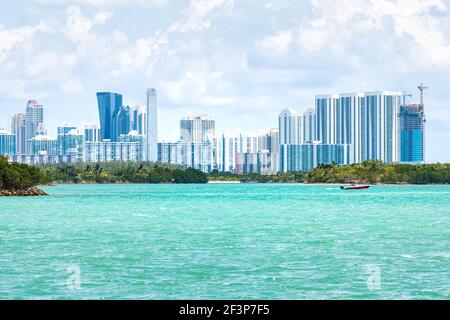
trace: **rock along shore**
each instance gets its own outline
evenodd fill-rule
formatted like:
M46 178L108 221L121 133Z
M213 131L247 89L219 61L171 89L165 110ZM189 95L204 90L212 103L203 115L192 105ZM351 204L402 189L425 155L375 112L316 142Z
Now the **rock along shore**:
M22 197L27 196L45 196L49 195L45 192L39 189L31 188L33 189L17 190L0 190L0 197L3 196L11 197L18 196Z

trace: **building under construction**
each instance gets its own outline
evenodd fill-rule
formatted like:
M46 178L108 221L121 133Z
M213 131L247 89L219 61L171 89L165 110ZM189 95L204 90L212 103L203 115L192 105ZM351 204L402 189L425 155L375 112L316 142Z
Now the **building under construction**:
M420 104L404 104L400 110L400 122L401 162L412 163L425 163L425 127L426 121L424 111L424 100L423 93L427 88L422 83L419 87L421 94L421 100Z

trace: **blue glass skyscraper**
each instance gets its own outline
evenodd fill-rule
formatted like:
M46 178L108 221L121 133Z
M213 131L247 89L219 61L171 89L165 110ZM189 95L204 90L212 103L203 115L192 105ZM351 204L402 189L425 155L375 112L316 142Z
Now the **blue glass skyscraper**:
M401 148L401 161L411 163L423 163L425 160L425 122L426 124L423 105L417 104L407 105L401 107L400 112Z
M121 94L114 93L108 92L98 92L97 95L99 114L100 125L101 137L102 140L106 140L115 141L116 137L114 136L113 127L114 127L113 122L114 121L113 116L118 113L123 104L123 98Z

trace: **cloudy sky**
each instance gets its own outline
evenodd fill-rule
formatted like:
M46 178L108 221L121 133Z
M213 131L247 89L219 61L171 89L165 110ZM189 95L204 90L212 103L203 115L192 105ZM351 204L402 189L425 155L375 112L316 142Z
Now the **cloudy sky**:
M46 106L46 123L50 134L54 134L57 125L67 121L80 126L98 122L95 91L115 91L123 94L126 105L145 103L145 88L156 87L159 97L159 128L161 141L175 139L179 136L178 123L181 116L207 113L217 120L218 129L228 134L240 132L251 134L277 126L277 115L284 107L302 111L314 105L314 94L383 90L401 90L412 94L415 102L420 97L416 86L422 81L430 87L426 95L428 125L427 130L427 162L450 161L450 0L77 0L16 0L3 3L0 13L0 127L9 127L11 114L23 111L27 100L36 99Z

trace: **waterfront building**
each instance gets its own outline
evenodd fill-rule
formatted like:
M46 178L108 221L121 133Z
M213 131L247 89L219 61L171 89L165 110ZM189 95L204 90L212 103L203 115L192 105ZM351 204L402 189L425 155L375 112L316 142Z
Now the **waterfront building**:
M12 119L11 132L16 138L15 144L16 146L16 153L19 154L25 154L27 150L26 149L27 144L26 135L26 114L20 113L14 115Z
M314 144L286 145L280 145L280 168L281 172L307 172L312 170L320 165L334 163L338 165L346 165L350 163L349 154L350 146L346 145L313 143Z
M31 165L53 165L65 163L77 163L77 158L70 156L50 155L43 153L44 154L28 155L12 155L7 157L10 162L14 162L21 163Z
M131 130L131 111L130 107L126 106L121 106L120 108L116 110L113 114L112 121L112 134L113 138L112 141L119 141L119 137L124 134L128 134Z
M305 112L303 116L303 122L302 126L303 132L303 139L304 143L311 143L316 140L316 123L315 110L312 108L308 108Z
M155 89L151 88L152 89L147 89L147 108L146 112L147 116L146 131L145 135L147 139L145 149L146 147L146 161L157 161L158 155L158 142L157 119L157 93Z
M414 163L425 163L425 125L426 121L424 113L424 106L421 104L411 104L409 105L403 105L400 110L400 128L401 162Z
M101 132L97 125L91 125L89 126L85 126L84 133L85 131L85 142L100 142L101 140Z
M273 128L263 133L262 135L258 136L258 149L259 151L263 150L267 150L271 153L279 153L279 132L277 128Z
M273 175L279 172L279 153L272 153L268 150L261 150L258 154L258 167L257 172L262 175Z
M207 173L213 171L213 150L211 142L195 143L181 141L174 143L158 143L158 162L179 165L186 168L192 168L200 170Z
M140 134L136 131L134 130L132 131L131 131L127 134L122 134L119 138L119 142L130 142L139 143L140 147L140 153L138 159L140 161L144 161L145 157L146 157L145 150L145 144L146 142L145 135Z
M221 172L236 172L236 162L238 139L234 137L227 137L223 135L218 139L217 146L216 162L217 166L217 170Z
M141 158L142 153L141 148L141 143L137 142L121 142L104 141L100 142L86 142L85 153L85 162L89 163L102 162L116 162L139 161Z
M98 107L100 123L101 140L105 140L114 141L118 139L117 132L113 131L114 125L114 115L118 113L120 109L123 105L123 98L121 94L109 92L98 92L97 95Z
M321 142L325 144L336 144L336 108L339 107L340 102L339 95L320 95L315 97L316 134L316 140Z
M186 142L194 143L198 143L213 142L215 135L215 120L210 119L208 115L201 115L199 116L191 116L182 118L180 122L180 140Z
M364 94L364 104L361 115L361 143L362 161L369 160L377 160L389 163L400 161L400 124L399 117L402 94L401 92L379 91L381 92L368 92Z
M297 114L297 112L292 110L283 110L279 116L279 144L299 144L303 143L302 116Z
M17 150L16 149L16 135L11 133L4 129L0 129L0 155L6 156L8 155L12 155L16 154Z
M258 153L238 153L236 159L236 170L238 174L249 173L258 173Z
M43 106L39 104L36 100L30 100L27 104L26 110L25 121L25 140L26 144L25 148L26 153L31 153L31 149L27 149L29 145L28 141L38 135L39 135L45 132L43 123L44 119L43 110Z
M28 145L29 155L47 155L49 156L58 155L58 140L54 139L49 136L45 135L38 135L28 140Z
M76 162L80 162L84 161L84 147L85 139L84 135L80 134L77 128L68 124L61 125L57 129L57 154L64 157L68 157L68 159L73 159ZM69 163L73 160L68 160Z
M139 135L145 136L147 128L147 107L144 105L138 105L134 107L133 107L131 111L131 127L132 131L136 131Z

